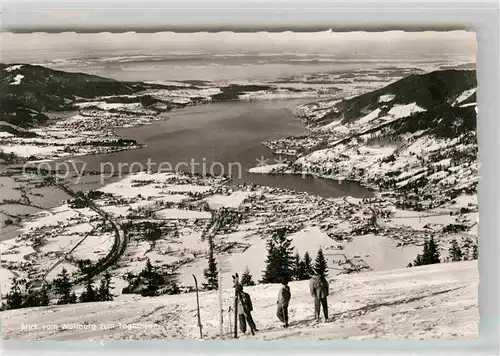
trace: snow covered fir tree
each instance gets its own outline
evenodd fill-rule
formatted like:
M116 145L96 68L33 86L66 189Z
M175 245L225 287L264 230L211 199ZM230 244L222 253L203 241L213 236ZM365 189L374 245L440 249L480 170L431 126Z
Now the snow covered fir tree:
M478 102L475 34L470 31L367 31L355 31L279 32L258 33L219 32L138 34L134 32L86 34L75 32L33 34L12 32L2 38L4 63L0 63L0 260L1 330L5 340L60 340L111 339L251 339L474 339L478 332L478 240L479 208L477 198L479 175L477 126ZM26 325L40 325L32 331Z

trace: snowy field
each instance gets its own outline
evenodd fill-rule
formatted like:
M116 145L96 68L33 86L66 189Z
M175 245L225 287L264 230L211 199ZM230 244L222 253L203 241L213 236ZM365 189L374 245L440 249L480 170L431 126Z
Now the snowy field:
M254 308L253 315L259 330L255 336L239 334L241 339L257 339L261 340L294 339L324 340L329 339L475 339L478 335L478 279L477 261L468 261L378 272L372 272L340 276L330 279L330 291L329 302L330 319L327 323L313 321L313 301L309 294L307 281L289 283L292 296L289 309L290 327L283 330L276 316L276 302L280 285L270 284L244 288L251 296ZM134 339L199 339L199 331L197 325L195 293L145 298L124 296L112 302L104 302L3 311L0 315L4 339L43 340L81 340ZM219 339L219 318L217 292L200 292L201 319L205 339ZM223 338L230 338L228 306L232 303L233 288L223 287ZM22 329L23 324L35 325L33 330Z

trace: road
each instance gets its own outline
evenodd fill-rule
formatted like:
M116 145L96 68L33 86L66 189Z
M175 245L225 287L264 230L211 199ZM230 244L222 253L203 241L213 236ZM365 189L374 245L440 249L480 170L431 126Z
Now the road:
M128 237L112 218L111 219L110 215L94 204L92 200L88 200L88 207L102 217L103 221L110 223L114 231L114 236L115 236L113 245L109 253L103 258L97 262L94 269L91 273L91 278L105 271L115 263L121 256L124 252L128 244ZM72 190L61 183L59 183L53 178L48 176L47 181L53 186L60 189L75 199L78 195ZM82 282L85 277L82 277L74 281L75 284ZM78 246L74 246L72 250L73 250ZM77 245L82 242L81 240Z

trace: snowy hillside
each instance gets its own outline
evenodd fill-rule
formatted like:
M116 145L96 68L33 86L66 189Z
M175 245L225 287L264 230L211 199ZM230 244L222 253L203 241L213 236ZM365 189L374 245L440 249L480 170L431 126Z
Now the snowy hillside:
M338 276L330 281L329 307L331 319L327 323L313 321L313 302L309 294L307 281L290 283L292 297L289 311L291 327L283 329L276 317L276 303L279 285L260 285L244 289L251 295L254 308L253 315L259 330L255 336L245 335L240 337L267 340L292 338L317 339L367 339L371 338L394 339L472 339L478 336L478 271L476 261L468 261L378 272L372 272ZM66 340L91 339L96 341L110 339L199 339L196 315L196 300L194 292L186 294L146 298L123 296L112 302L87 303L72 305L42 307L5 311L0 314L3 338L10 339L38 340L43 339ZM201 317L205 339L219 338L219 321L217 291L200 293ZM234 291L226 285L223 291L224 319L224 338L230 338L228 311Z
M265 143L276 153L287 153L293 156L287 166L271 167L260 167L252 173L293 173L308 174L334 179L346 179L356 181L380 191L397 193L403 204L420 211L433 208L462 194L475 194L479 178L478 171L476 125L477 106L475 102L476 84L475 71L444 70L420 75L411 75L385 87L347 100L332 100L303 105L298 110L299 117L310 127L311 133L304 137L283 139Z
M88 154L95 154L132 149L142 147L132 140L124 140L115 133L116 128L143 125L162 118L160 114L176 107L209 100L211 95L219 89L193 86L186 88L184 83L172 84L160 84L137 82L122 82L89 74L63 72L40 66L26 64L8 65L0 63L0 133L0 162L13 163L28 160L32 161Z
M395 105L399 106L412 105L420 107L421 112L446 103L455 106L467 103L467 99L474 94L477 85L475 70L439 70L423 74L413 74L379 89L367 92L355 97L332 103L322 108L327 111L322 114L315 115L315 122L320 121L324 124L341 118L343 124L355 121L378 108L390 108ZM304 114L308 116L307 112L315 109L315 104L303 106ZM409 116L410 112L406 109L407 115L399 115L400 117Z

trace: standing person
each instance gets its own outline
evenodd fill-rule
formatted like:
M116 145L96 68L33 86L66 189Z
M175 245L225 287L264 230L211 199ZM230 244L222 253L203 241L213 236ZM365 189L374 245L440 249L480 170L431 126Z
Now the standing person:
M316 275L311 278L309 285L310 287L310 292L314 299L315 303L315 317L319 322L320 314L320 310L322 306L323 312L325 321L328 320L328 306L327 299L329 292L329 287L328 282L323 275Z
M248 322L252 335L257 331L257 329L251 313L253 310L251 299L249 294L243 291L243 287L240 283L235 286L238 296L238 310L239 324L241 332L244 333L246 332L246 325Z
M282 285L279 292L278 297L277 308L277 316L280 321L284 323L284 327L287 328L288 326L288 307L291 296L290 289L288 285L288 279L286 276L282 281Z

